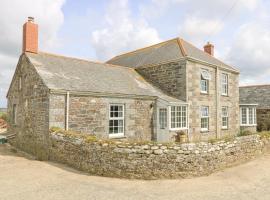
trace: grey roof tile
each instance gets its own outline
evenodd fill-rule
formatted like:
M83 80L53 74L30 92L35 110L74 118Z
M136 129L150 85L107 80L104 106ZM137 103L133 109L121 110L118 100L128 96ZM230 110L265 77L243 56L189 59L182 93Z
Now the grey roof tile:
M41 52L37 54L31 53L26 53L26 55L37 71L49 89L60 90L84 92L91 92L111 94L136 95L158 97L170 102L182 102L163 93L142 78L134 69L108 64L94 62L73 58L44 53Z
M240 104L258 104L258 108L263 109L270 109L270 85L256 85L254 86L248 86L240 87L239 90L240 100Z
M202 61L215 65L221 66L221 67L238 72L236 69L224 63L216 58L201 50L184 40L179 38L174 39L170 40L151 46L124 54L115 57L108 61L107 63L119 65L129 67L135 68L141 66L153 64L158 64L160 63L178 59L189 57Z

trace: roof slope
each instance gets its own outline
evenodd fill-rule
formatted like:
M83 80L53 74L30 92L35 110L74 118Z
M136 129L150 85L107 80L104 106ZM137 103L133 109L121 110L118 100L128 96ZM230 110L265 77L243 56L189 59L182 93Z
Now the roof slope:
M240 104L258 104L258 108L263 109L270 109L270 85L255 85L253 86L246 86L240 87L239 91L240 99Z
M88 92L112 94L135 95L158 97L170 102L179 102L179 100L166 95L143 79L134 69L107 64L92 62L84 60L50 54L41 52L37 54L25 53L29 60L34 66L44 82L49 89L70 91L83 92Z
M135 68L141 66L153 64L158 64L164 62L170 61L183 58L191 58L206 62L210 64L221 66L221 67L238 72L236 69L226 64L205 52L201 50L184 40L179 38L174 39L170 40L154 45L134 51L117 56L106 62L109 63L129 67Z

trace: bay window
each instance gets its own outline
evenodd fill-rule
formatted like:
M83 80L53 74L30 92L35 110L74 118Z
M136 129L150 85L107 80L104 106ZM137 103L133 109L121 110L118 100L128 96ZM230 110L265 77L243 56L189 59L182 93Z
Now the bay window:
M165 108L160 108L159 111L159 123L160 129L165 129L167 126L167 109Z
M243 126L253 126L257 124L256 115L256 107L241 107L240 109L240 113L241 119L240 119L242 127Z
M171 106L170 109L170 129L173 130L186 129L187 127L187 107L185 106Z

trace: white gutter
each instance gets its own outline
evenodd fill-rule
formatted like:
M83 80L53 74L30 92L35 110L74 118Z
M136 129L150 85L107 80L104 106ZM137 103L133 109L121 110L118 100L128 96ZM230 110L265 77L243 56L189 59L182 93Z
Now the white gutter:
M66 114L65 126L65 130L68 130L69 128L69 101L70 95L68 91L66 94L66 111L65 116Z

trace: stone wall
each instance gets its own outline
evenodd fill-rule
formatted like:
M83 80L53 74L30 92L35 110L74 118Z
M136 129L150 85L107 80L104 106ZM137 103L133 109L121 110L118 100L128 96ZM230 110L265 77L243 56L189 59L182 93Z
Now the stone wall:
M270 129L270 109L261 109L257 108L257 125L258 131L269 131Z
M262 153L268 143L263 140L257 135L246 136L237 138L231 142L221 141L213 144L207 143L169 144L144 143L144 144L135 143L100 141L91 141L78 137L73 137L58 133L51 134L52 144L50 151L50 159L54 161L60 162L91 174L105 176L125 178L148 179L190 177L207 175L218 170L244 162Z
M192 141L196 141L207 140L210 138L221 138L228 135L236 135L239 131L239 100L238 81L239 75L231 72L220 69L218 70L214 67L209 66L194 62L188 61L186 69L187 69L187 97L189 105L189 133ZM200 108L203 106L209 106L209 130L206 132L201 132L201 117ZM209 89L207 94L201 93L200 87L201 73L202 68L208 70L211 76L211 80L208 81ZM221 122L221 112L222 106L228 106L229 118L228 129L222 129ZM221 90L220 78L222 73L228 74L228 96L221 96ZM218 81L216 85L216 80Z
M176 61L168 63L161 64L153 66L146 66L140 67L136 69L143 77L154 85L159 88L164 92L177 98L181 100L186 101L186 68L185 61L183 60L181 61Z
M109 109L110 104L124 104L125 124L125 138L121 138L136 141L150 141L154 136L154 128L153 123L155 113L153 107L155 103L155 100L140 99L136 99L104 97L99 97L76 95L70 94L69 105L69 116L68 118L69 130L72 130L90 134L94 134L101 138L109 138ZM64 129L65 125L66 95L50 94L50 127L56 126Z
M24 55L22 55L17 68L9 91L8 98L8 113L9 117L8 124L9 122L8 131L11 134L16 134L15 139L11 141L13 145L29 153L36 155L40 159L47 159L48 154L47 149L48 149L49 125L48 121L49 116L48 112L49 108L49 100L48 95L49 91L40 78L37 73L35 69L27 60ZM17 112L16 123L13 122L13 105L16 104ZM19 87L19 82L21 76L21 90Z

